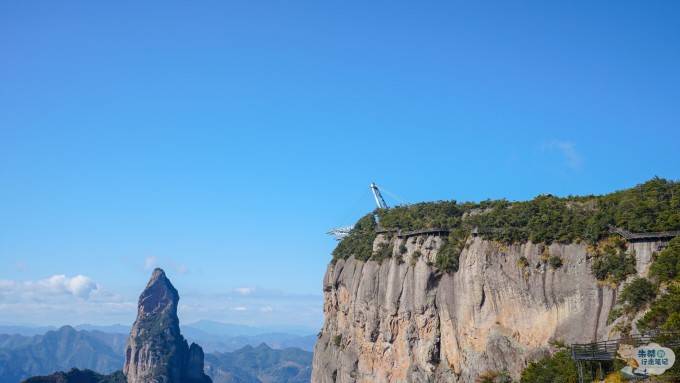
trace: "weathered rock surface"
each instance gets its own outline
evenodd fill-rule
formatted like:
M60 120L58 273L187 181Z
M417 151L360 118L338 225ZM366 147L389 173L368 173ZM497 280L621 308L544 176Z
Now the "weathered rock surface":
M403 242L407 250L401 257L394 255L380 264L374 261L363 262L351 258L329 265L323 283L325 321L314 352L312 381L318 383L341 382L473 382L482 372L508 370L516 379L529 361L549 352L549 342L555 340L573 343L608 339L612 327L606 324L608 314L616 300L617 289L599 283L592 274L585 244L554 244L549 246L549 254L559 256L564 264L555 270L541 260L543 246L530 243L506 246L479 238L471 238L460 256L459 271L449 274L440 273L432 265L442 241L437 235L396 239L395 253ZM638 274L647 275L652 254L660 244L655 242L630 243L636 253ZM387 239L379 234L374 243L374 249ZM523 267L518 261L524 255L530 266ZM423 256L413 257L418 250Z
M180 333L179 320L177 316L177 306L179 299L179 294L161 269L155 269L145 289L140 296L138 306L138 315L131 331L126 350L126 357L123 371L129 383L196 383L211 382L210 378L203 373L204 354L200 346L192 343L190 347Z

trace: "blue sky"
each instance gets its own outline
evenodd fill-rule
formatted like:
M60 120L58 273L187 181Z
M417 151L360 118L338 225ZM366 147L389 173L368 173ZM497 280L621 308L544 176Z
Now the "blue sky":
M673 1L643 2L395 2L132 2L36 2L0 2L0 323L124 323L133 321L136 298L154 266L164 267L182 295L182 321L205 319L252 324L289 323L317 327L321 320L321 280L335 242L323 233L333 226L347 225L374 207L367 185L374 180L385 188L388 203L446 199L479 200L490 198L527 199L544 192L561 195L600 193L630 187L655 175L680 180L680 4Z

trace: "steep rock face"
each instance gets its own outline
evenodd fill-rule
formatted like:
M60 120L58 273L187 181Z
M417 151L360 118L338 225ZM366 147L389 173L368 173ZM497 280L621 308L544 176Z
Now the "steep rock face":
M177 316L177 306L179 298L179 294L161 269L155 269L145 289L139 297L137 318L132 328L126 349L126 357L123 371L129 383L167 383L210 382L209 378L203 372L203 352L199 345L194 344L190 347L180 333L179 320Z
M474 382L481 372L507 370L516 378L528 362L545 354L552 339L572 343L608 339L611 327L607 325L607 316L616 300L617 289L598 283L591 271L591 263L584 244L552 244L547 251L562 258L563 265L555 270L541 260L543 246L530 243L506 246L479 238L471 238L461 254L459 271L445 275L431 266L442 243L438 236L420 236L396 240L394 255L380 264L374 261L340 260L330 265L324 278L324 326L315 348L312 381L317 383L336 382ZM661 245L654 242L629 244L636 253L638 274L647 275L652 253ZM380 234L374 242L374 249L388 240ZM407 251L399 257L396 252L402 243ZM528 260L528 267L517 261L523 256Z

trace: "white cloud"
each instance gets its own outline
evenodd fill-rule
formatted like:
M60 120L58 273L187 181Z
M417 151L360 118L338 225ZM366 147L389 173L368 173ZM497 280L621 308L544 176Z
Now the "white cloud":
M249 295L256 291L254 287L237 287L239 288L235 288L234 290L241 295Z
M557 151L563 156L567 166L572 169L578 169L582 167L583 161L583 157L577 150L574 143L569 141L553 140L548 142L543 145L543 149L546 150Z
M0 279L0 319L6 320L11 317L12 322L57 325L65 324L96 323L104 324L117 323L131 324L134 320L137 307L137 296L143 285L137 290L119 294L108 290L87 275L68 275L56 274L42 279L26 280ZM292 324L315 328L322 323L323 296L319 295L295 294L258 287L227 288L223 293L207 293L200 291L180 291L181 297L179 311L182 324L204 319L253 325L273 325Z
M85 299L89 298L90 294L98 288L97 284L88 277L81 275L77 275L71 278L69 278L62 274L63 275L54 275L46 279L36 282L40 285L54 292L64 292L69 293L77 297Z
M0 295L6 298L24 299L33 298L43 298L47 296L57 296L61 295L72 296L84 299L89 299L91 295L97 291L99 287L93 280L88 277L81 275L77 275L73 277L68 277L62 274L57 274L47 278L34 281L24 281L0 280Z
M18 323L37 323L57 325L66 323L75 324L90 322L104 322L117 321L126 322L133 318L136 310L136 303L119 295L106 290L92 279L83 275L68 276L61 274L56 274L43 279L33 280L0 280L0 312Z

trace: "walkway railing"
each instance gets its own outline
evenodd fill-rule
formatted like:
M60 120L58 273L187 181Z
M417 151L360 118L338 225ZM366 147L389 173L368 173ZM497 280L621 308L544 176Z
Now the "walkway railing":
M643 240L668 240L680 235L680 231L653 232L639 233L634 233L624 229L616 227L610 225L609 228L610 233L618 234L619 235L630 241Z
M651 333L629 336L618 339L584 344L571 344L571 354L576 363L579 377L579 382L584 383L584 363L594 361L598 362L607 361L611 361L617 358L618 351L621 345L629 345L635 348L650 343L657 343L665 347L673 348L680 347L680 332L671 332L657 331Z
M379 234L395 234L398 238L403 238L420 235L438 234L439 235L447 235L450 231L449 229L441 228L434 228L415 230L407 231L403 231L399 229L386 229L382 228L375 231Z
M621 228L616 227L609 225L609 233L617 234L629 241L667 240L668 240L680 235L680 231L654 232L638 233L634 233ZM400 229L382 228L378 228L375 233L382 234L395 234L396 236L401 238L420 235L433 234L448 235L451 229L443 228L432 228L416 230L403 231ZM484 228L474 227L471 232L473 236L498 233L504 229L498 228ZM513 229L521 231L526 229Z
M631 345L634 347L654 342L661 344L667 347L680 347L680 332L663 332L659 331L640 335L636 335L625 337L619 339L583 344L575 344L571 345L571 352L573 360L598 361L605 361L615 359L620 345Z

